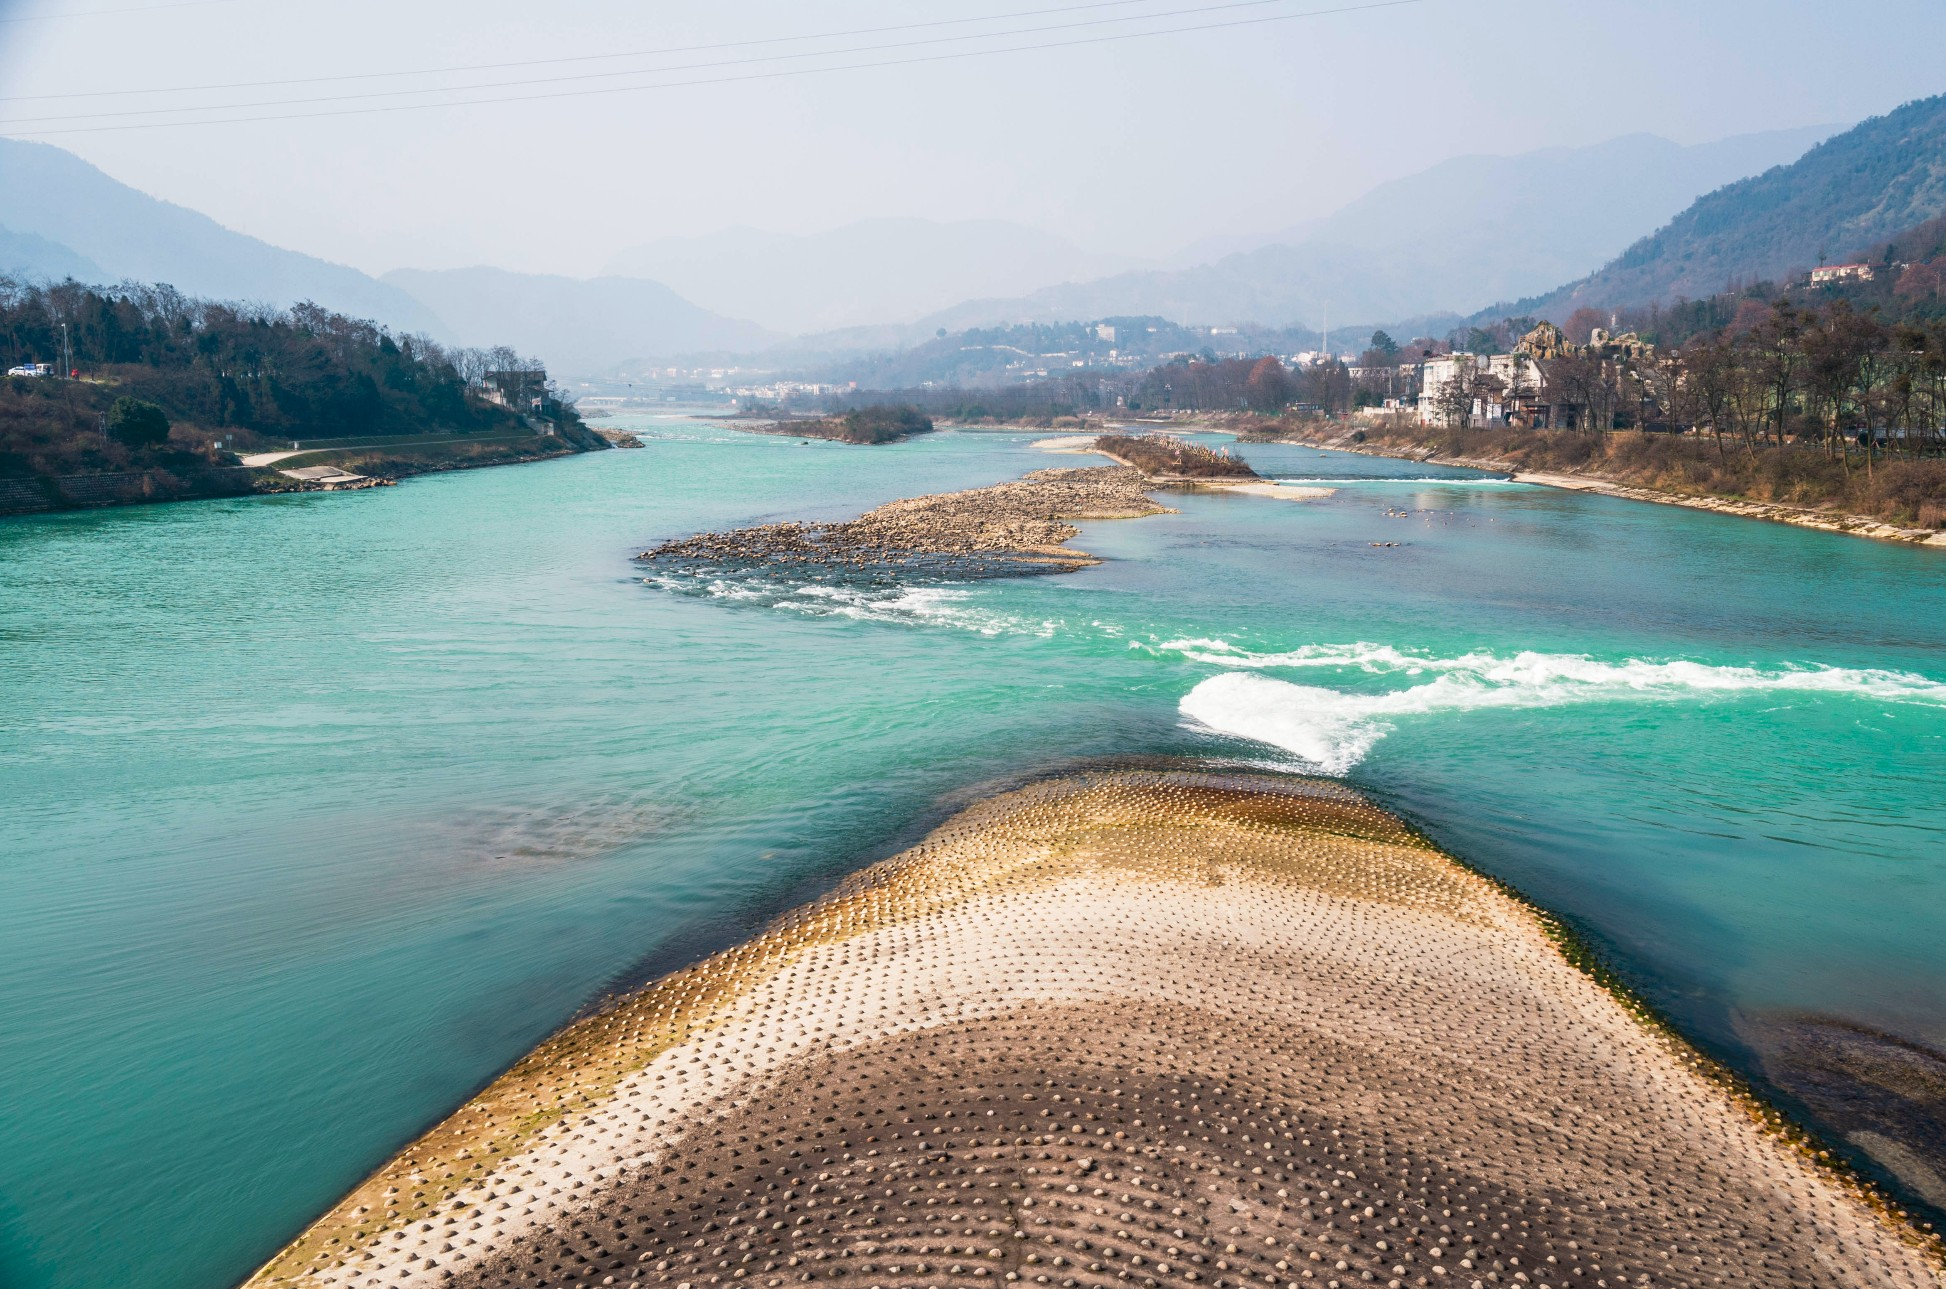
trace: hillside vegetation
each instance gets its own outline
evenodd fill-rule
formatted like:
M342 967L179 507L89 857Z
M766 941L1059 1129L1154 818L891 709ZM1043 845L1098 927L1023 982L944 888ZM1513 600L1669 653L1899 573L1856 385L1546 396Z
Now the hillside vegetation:
M1796 162L1729 185L1699 199L1667 225L1638 242L1598 272L1547 295L1495 310L1561 319L1577 307L1611 308L1715 294L1737 283L1782 279L1821 263L1848 259L1918 223L1946 214L1946 95L1913 102L1817 145Z
M555 454L597 445L570 408L535 386L541 405L517 412L488 399L485 383L495 365L519 363L510 353L453 352L309 305L277 313L191 300L165 287L98 290L71 283L43 289L0 280L0 359L8 367L36 362L63 364L63 323L75 380L54 375L0 379L0 480L146 471L175 478L236 465L236 455L286 447L291 441L378 442L399 456L420 440L435 439L452 462L482 453L466 451L472 441L494 442L493 459ZM159 479L157 495L193 494L198 487ZM556 430L541 438L535 425Z

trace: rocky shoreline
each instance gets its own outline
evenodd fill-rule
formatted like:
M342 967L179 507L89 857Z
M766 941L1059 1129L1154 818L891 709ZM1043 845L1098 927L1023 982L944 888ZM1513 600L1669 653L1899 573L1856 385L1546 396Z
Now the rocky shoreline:
M689 573L769 567L912 570L980 577L1066 572L1099 563L1096 557L1065 546L1081 531L1070 521L1138 517L1169 512L1146 494L1153 483L1138 471L1123 467L1036 470L1020 479L985 488L894 501L852 520L828 524L778 523L697 535L664 543L637 556L643 565Z
M1595 477L1514 470L1510 471L1515 481L1578 491L1596 492L1628 499L1777 522L1834 533L1919 545L1946 546L1946 534L1928 529L1907 528L1868 517L1776 503L1733 498L1692 496L1621 484ZM1505 467L1495 462L1484 467L1498 470Z
M1946 547L1946 532L1895 525L1872 517L1804 506L1731 497L1682 494L1628 484L1593 475L1527 471L1514 462L1494 459L1443 455L1427 448L1398 449L1358 441L1349 433L1294 433L1275 440L1365 455L1424 462L1506 473L1517 482L1616 496L1627 499L1781 523L1833 533L1915 545Z

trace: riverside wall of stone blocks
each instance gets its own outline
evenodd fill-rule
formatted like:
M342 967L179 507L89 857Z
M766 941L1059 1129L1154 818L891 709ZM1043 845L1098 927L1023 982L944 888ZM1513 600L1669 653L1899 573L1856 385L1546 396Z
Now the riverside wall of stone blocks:
M255 491L258 472L244 467L186 472L154 470L0 480L0 516L39 513L48 511L210 497L246 495Z
M41 479L0 479L0 516L39 513L57 508L58 504Z

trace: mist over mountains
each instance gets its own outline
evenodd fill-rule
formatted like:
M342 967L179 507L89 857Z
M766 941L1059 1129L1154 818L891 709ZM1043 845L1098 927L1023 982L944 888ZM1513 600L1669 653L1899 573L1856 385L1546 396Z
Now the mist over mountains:
M1786 168L1831 128L1776 131L1686 147L1646 134L1513 156L1461 156L1371 190L1326 218L1256 237L1209 239L1187 255L1236 247L1210 264L1142 270L1030 228L989 220L872 219L804 237L740 228L702 237L657 239L614 255L602 277L585 279L493 269L397 270L378 278L226 229L206 216L133 190L71 154L43 144L0 140L0 272L36 278L167 282L192 295L287 305L300 299L454 343L511 345L577 377L685 355L757 356L797 366L808 355L896 349L967 327L1149 315L1185 325L1317 325L1327 312L1344 324L1475 312L1497 300L1577 300L1722 285L1725 273L1751 261L1752 236L1697 256L1733 210L1762 208L1795 227L1810 205L1823 213L1797 241L1778 241L1777 256L1789 261L1806 240L1871 240L1937 212L1946 116L1914 106L1830 142ZM1816 200L1789 195L1806 182L1823 185ZM1846 195L1865 174L1877 198Z
M658 355L716 352L747 353L764 350L787 339L754 323L723 317L700 307L659 282L614 276L585 279L477 267L454 270L394 270L381 280L420 301L445 320L452 340L471 345L506 345L544 358L552 368L582 374L603 372L630 361Z
M31 277L112 283L123 279L169 284L192 296L285 306L305 299L357 317L376 319L405 332L442 330L440 320L419 301L354 269L282 248L224 227L208 216L150 196L115 180L77 156L51 145L0 138L0 225L10 236L0 242L0 270Z
M769 328L794 334L817 333L858 326L908 323L976 296L1030 292L1053 284L1098 278L1133 266L1128 259L1088 253L1063 237L996 220L939 221L902 217L863 220L818 234L795 236L744 227L698 237L660 239L619 253L606 264L606 273L656 280L712 312L754 319Z
M1535 294L1587 272L1677 213L1701 193L1794 159L1835 126L1751 134L1688 148L1651 135L1632 135L1581 148L1555 148L1510 157L1470 156L1445 161L1413 176L1381 185L1324 219L1275 234L1273 244L1235 251L1208 265L1127 273L1092 282L1050 287L1021 298L972 300L927 318L926 323L949 328L1136 314L1156 314L1181 323L1319 324L1326 310L1341 319L1370 321L1444 312L1469 313L1493 301Z
M0 227L0 274L24 279L57 281L72 278L80 281L95 282L107 277L98 265L61 244L31 233L20 233Z

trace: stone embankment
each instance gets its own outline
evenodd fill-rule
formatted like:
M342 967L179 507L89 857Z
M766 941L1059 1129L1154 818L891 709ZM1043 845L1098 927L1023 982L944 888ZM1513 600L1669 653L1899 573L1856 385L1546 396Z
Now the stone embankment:
M1145 494L1151 482L1133 468L1102 467L1035 471L1018 480L985 488L895 501L850 521L828 524L780 523L698 535L665 543L637 557L645 564L688 571L761 565L848 568L908 568L970 576L996 576L1069 571L1100 562L1093 556L1065 547L1080 532L1070 520L1130 518L1168 512Z
M246 495L256 492L297 490L304 485L282 479L273 472L239 468L218 468L194 470L156 469L0 480L0 517L62 510Z
M1939 1289L1939 1245L1873 1194L1832 1170L1770 1110L1726 1085L1705 1060L1570 962L1547 922L1340 784L1182 769L1071 774L987 800L750 940L629 996L558 1034L372 1176L253 1278L246 1289L709 1289L1586 1289L1710 1287Z

